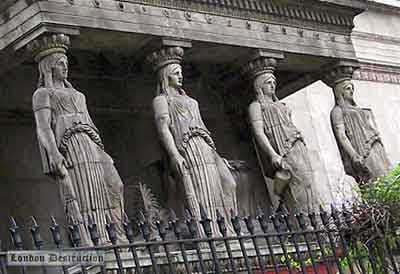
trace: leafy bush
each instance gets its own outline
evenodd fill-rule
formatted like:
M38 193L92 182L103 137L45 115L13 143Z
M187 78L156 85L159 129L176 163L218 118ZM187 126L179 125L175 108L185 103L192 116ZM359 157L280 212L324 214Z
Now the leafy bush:
M354 234L363 244L367 245L375 240L384 239L391 241L396 233L400 225L400 163L385 176L379 178L373 182L367 183L361 186L359 191L360 195L359 199L354 205L353 210L353 220L354 224L353 229L357 230Z

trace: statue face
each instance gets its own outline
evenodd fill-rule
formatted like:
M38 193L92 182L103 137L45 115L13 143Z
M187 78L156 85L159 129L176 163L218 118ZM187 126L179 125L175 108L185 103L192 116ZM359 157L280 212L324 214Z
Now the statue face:
M183 84L183 79L182 70L181 66L177 66L172 69L170 74L168 76L169 82L169 86L173 88L181 88Z
M342 95L344 100L347 101L351 101L353 100L354 88L353 84L349 81L345 81L347 82L342 86Z
M66 57L61 57L56 63L54 67L53 68L53 79L56 80L66 80L68 76L68 61Z
M261 88L264 95L266 95L271 96L275 94L276 84L276 82L274 78L272 77L268 77L262 82L262 86Z

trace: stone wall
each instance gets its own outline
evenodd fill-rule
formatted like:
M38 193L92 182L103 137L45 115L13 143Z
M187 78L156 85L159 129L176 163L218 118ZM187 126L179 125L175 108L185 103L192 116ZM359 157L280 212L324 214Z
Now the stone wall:
M361 70L355 76L355 100L360 107L371 108L374 113L381 135L384 144L392 164L400 162L400 140L398 136L400 129L400 81L396 80L400 77L400 31L399 9L391 7L378 7L371 3L369 9L356 17L355 22L356 26L352 35L357 57L361 63ZM317 187L326 205L340 202L351 198L350 191L354 185L354 180L345 174L330 124L330 112L334 104L333 91L327 86L319 81L284 99L293 110L293 119L297 126L303 130L308 147L310 151L317 181Z

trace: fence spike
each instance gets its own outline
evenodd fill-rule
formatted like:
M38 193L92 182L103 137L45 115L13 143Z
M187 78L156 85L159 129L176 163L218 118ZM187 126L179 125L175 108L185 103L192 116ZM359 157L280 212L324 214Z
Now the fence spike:
M71 242L74 247L79 247L81 243L81 239L80 232L79 224L75 221L73 217L71 218L72 224L68 226L68 229L70 233L70 238Z
M16 220L11 215L10 220L10 227L9 229L11 233L12 239L13 244L16 249L20 249L19 250L23 248L23 242L22 237L20 232L20 228L17 224Z
M100 237L98 231L96 222L95 224L92 217L89 213L88 220L88 228L91 240L96 247L99 243L99 241Z
M42 248L44 242L40 234L40 227L37 222L34 216L31 216L32 225L30 229L35 247L39 250Z
M60 230L60 228L54 216L51 216L51 221L50 230L52 234L53 240L57 248L61 248L62 246L62 240Z
M218 227L220 232L223 237L226 237L227 233L227 229L225 221L225 218L223 217L218 209L216 209L217 221Z
M192 237L192 238L196 238L198 234L196 221L190 210L187 207L185 210L185 222Z
M231 222L233 226L235 232L238 236L242 233L241 232L240 217L234 213L233 209L231 209Z
M200 212L201 218L200 223L202 226L205 233L207 237L212 237L211 220L212 219L208 218L206 210L204 208L201 203L199 204L200 208Z

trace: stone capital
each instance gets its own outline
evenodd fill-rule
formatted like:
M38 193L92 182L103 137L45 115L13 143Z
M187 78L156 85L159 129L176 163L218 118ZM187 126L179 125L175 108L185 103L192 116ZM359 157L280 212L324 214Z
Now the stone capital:
M192 46L191 42L192 41L166 37L162 37L164 38L153 40L146 46L147 50L145 51L149 52L146 57L146 63L152 66L154 72L158 71L161 68L169 64L179 64L183 61L184 53L184 49L193 47Z
M68 35L59 33L57 34L45 34L34 40L27 45L27 49L33 56L35 61L38 62L48 55L55 53L66 53L70 45L70 40Z
M278 61L284 58L284 54L280 52L263 50L259 49L258 50L254 50L250 56L249 61L242 69L242 73L247 79L251 80L255 79L258 75L265 73L274 73L277 67Z
M333 88L339 83L346 80L351 80L353 76L354 71L355 71L359 68L359 64L357 62L349 61L340 61L322 70L324 71L321 80L326 84L332 88Z

